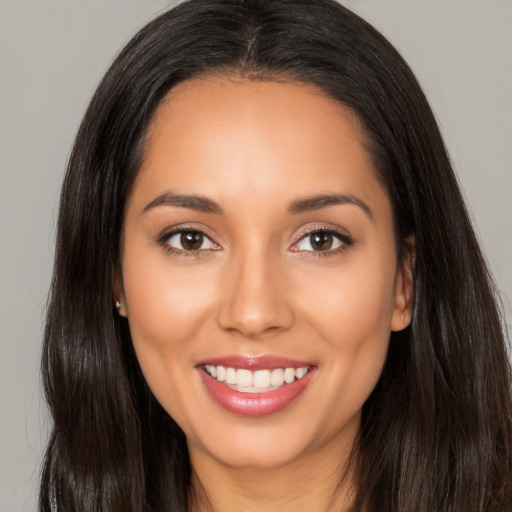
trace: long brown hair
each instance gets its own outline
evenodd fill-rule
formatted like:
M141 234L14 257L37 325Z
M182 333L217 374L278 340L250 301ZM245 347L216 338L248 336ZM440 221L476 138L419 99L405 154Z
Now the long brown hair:
M473 231L434 116L411 70L390 43L366 22L332 0L189 0L165 13L142 29L118 56L100 84L83 119L68 166L61 197L55 265L46 326L42 366L44 388L54 424L43 467L40 495L40 511L186 511L191 471L184 434L155 400L144 381L133 351L128 324L114 312L112 282L119 255L124 206L144 148L144 136L159 102L177 83L205 73L238 73L255 80L287 79L313 84L357 113L371 143L369 149L392 201L397 244L401 250L410 234L415 236L414 311L411 326L399 333L392 333L387 361L377 386L363 408L362 430L353 457L359 481L353 511L380 512L493 512L512 509L512 431L511 376L501 318L492 281Z

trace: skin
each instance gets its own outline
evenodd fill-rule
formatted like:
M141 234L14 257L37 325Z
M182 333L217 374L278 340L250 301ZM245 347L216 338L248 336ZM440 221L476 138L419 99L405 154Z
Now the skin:
M216 76L184 82L170 92L158 109L148 132L143 162L126 206L121 263L115 286L115 297L122 305L120 313L128 318L138 360L153 394L186 433L194 474L213 510L334 510L342 510L350 502L350 473L339 493L335 492L360 426L361 408L377 382L384 363L391 330L401 330L409 324L412 289L410 258L398 265L394 236L391 204L364 145L364 137L354 114L309 86L293 83L256 82L230 77ZM255 419L232 413L219 406L206 391L197 367L198 361L232 354L281 356L312 362L316 372L304 391L284 409ZM165 193L199 195L217 203L223 213L208 213L183 205L162 204L147 206ZM299 212L289 212L291 203L321 194L348 194L362 203L330 204ZM346 242L333 238L333 249L313 251L308 232L319 229L340 231ZM178 236L165 239L165 234L178 230L200 230L207 236L198 251L186 251ZM205 500L195 498L193 510L206 510Z

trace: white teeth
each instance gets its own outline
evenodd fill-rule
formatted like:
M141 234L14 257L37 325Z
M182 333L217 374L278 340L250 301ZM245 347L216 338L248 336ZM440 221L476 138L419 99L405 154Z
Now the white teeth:
M225 380L227 384L231 384L233 385L237 383L236 372L237 371L233 368L226 368L226 375Z
M268 370L258 370L253 373L253 386L255 387L259 387L268 388L270 385L270 371Z
M284 370L279 368L272 370L272 371L270 375L270 384L273 386L279 386L283 385L284 381Z
M244 369L237 369L236 372L236 381L234 384L241 387L251 387L253 382L252 372L248 370Z
M266 392L271 391L278 388L278 386L264 387L244 387L237 385L236 386L236 390L241 392L256 393L262 393Z
M247 369L237 369L229 367L205 365L205 369L207 373L218 381L223 382L240 391L254 393L266 392L277 388L281 386L285 383L289 384L296 380L300 379L308 373L310 367L291 368L293 367L251 371Z
M307 368L298 368L296 371L296 375L297 379L299 379L303 377L307 372Z
M284 380L286 383L290 383L294 381L295 377L295 369L293 368L286 368L284 371Z
M216 366L206 365L205 367L209 374L213 377L217 377L217 370Z

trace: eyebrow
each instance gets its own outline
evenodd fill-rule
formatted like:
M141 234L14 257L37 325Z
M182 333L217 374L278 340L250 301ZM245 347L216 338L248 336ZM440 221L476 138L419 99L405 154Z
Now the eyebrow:
M222 214L223 212L222 208L216 203L209 199L199 195L191 195L175 194L171 192L168 192L160 195L144 207L143 212L144 213L158 206L173 206L190 209L206 213L218 214Z
M373 221L373 213L369 206L362 200L349 194L323 194L296 201L293 202L288 209L288 212L292 214L296 214L312 210L316 210L336 205L352 204L361 208Z
M336 205L352 204L361 208L373 221L373 215L371 210L365 202L349 194L322 194L292 202L288 209L288 213L293 214L303 213L307 211L316 210ZM223 213L222 208L215 202L205 197L198 195L176 194L168 192L160 195L144 207L143 212L144 213L158 206L172 206L190 209L206 213L210 213L219 215Z

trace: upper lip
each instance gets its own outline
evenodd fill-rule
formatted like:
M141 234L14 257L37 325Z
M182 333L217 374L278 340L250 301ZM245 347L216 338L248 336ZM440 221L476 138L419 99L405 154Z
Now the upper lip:
M312 362L298 360L289 358L271 355L261 355L257 356L241 354L233 354L224 356L210 358L199 361L196 366L202 366L206 365L230 367L255 371L257 370L283 368L297 368L313 366Z

